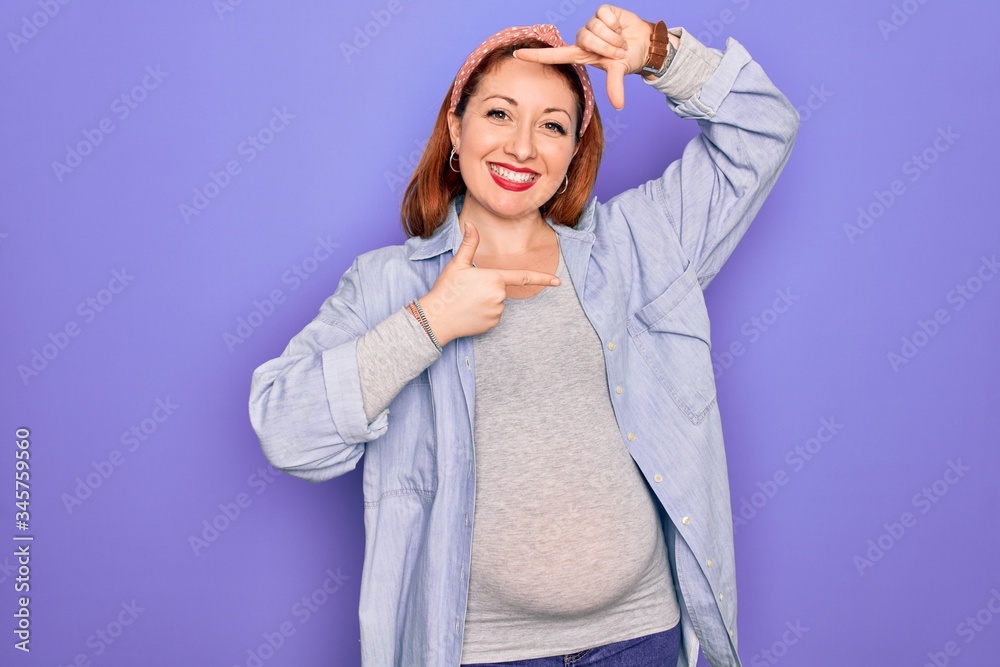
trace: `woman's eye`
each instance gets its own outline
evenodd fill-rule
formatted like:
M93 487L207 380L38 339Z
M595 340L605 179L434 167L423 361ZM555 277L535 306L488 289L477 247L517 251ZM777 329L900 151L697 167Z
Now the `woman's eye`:
M552 121L545 124L545 127L554 131L562 135L566 135L566 131L562 125L556 122Z
M498 109L493 109L487 112L487 116L492 117L503 120L508 116L505 111Z

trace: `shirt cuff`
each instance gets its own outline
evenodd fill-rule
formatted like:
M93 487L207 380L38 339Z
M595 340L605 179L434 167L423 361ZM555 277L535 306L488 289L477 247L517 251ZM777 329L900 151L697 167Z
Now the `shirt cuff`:
M722 59L721 53L704 45L689 32L680 27L668 28L668 32L680 38L680 43L672 61L660 77L649 79L643 78L644 82L658 90L679 104L693 97L712 76Z
M364 411L357 357L357 338L344 344L325 350L321 355L323 373L331 415L337 431L344 443L351 445L369 442L381 436L388 428L388 409L383 410L370 422Z
M398 310L359 338L357 342L358 368L366 417L373 418L386 409L407 383L411 381L442 356L422 326L405 307Z

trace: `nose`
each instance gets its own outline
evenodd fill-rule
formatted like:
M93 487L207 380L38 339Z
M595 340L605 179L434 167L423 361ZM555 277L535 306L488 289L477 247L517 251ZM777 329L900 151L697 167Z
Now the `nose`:
M512 129L505 148L506 152L520 162L525 162L535 156L535 146L533 129L530 124L523 123L519 123Z

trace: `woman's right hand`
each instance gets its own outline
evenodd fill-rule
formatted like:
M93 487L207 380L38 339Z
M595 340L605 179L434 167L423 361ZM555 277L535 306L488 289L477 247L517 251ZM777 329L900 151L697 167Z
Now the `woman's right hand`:
M630 73L640 73L649 51L652 31L648 23L632 12L612 5L602 4L584 26L577 31L575 44L559 47L517 49L514 53L515 59L547 64L572 63L589 65L605 70L607 94L615 109L620 110L624 107L624 77Z
M561 283L557 276L548 273L524 269L495 269L471 266L480 240L478 231L471 222L466 221L463 240L456 254L441 272L431 290L419 300L432 331L442 347L455 338L483 333L499 323L503 311L508 285L536 285L553 286Z

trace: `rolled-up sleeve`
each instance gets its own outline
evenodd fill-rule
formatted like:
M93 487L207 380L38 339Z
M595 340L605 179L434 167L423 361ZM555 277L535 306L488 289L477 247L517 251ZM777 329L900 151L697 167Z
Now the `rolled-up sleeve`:
M367 420L363 407L356 350L357 340L368 327L365 319L358 260L342 276L334 294L325 301L318 316L291 340L281 356L261 364L253 373L249 404L250 419L266 458L276 467L298 477L312 481L321 481L341 475L353 469L363 454L365 444L381 436L388 427L388 410L383 410L371 423Z
M636 191L659 210L665 224L676 235L686 259L694 263L702 290L707 286L725 263L772 189L790 155L799 124L799 114L739 42L729 37L725 53L702 45L689 31L681 34L681 47L663 76L644 82L663 93L668 107L679 117L695 119L702 131L685 146L681 157L668 165L661 177L642 184Z
M679 104L695 95L709 79L718 67L722 57L718 51L707 48L689 32L680 27L669 29L670 33L679 39L679 46L671 62L662 75L654 79L644 79L644 81L669 97Z

